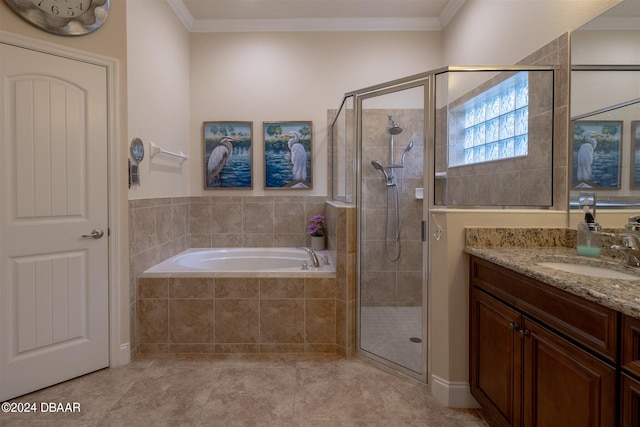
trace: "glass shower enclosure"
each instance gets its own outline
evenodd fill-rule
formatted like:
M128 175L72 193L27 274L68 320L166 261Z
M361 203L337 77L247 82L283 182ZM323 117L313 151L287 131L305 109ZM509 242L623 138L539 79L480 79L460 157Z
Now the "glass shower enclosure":
M368 93L358 98L361 144L361 184L358 189L360 227L359 232L360 289L359 296L359 333L361 350L382 361L392 363L415 376L424 373L423 358L425 337L423 325L423 243L421 233L423 210L424 119L425 85L423 81Z
M447 67L346 93L332 125L331 176L332 199L356 207L355 319L356 339L354 346L357 355L403 375L426 382L431 374L428 356L432 337L450 333L428 322L433 275L439 273L431 263L430 249L447 232L435 223L433 235L429 227L431 215L449 208L508 207L533 207L546 209L553 205L553 147L555 74L553 66L512 66L508 67ZM448 287L447 282L434 285Z
M426 332L424 326L424 271L425 247L422 237L424 171L426 79L414 81L399 81L386 87L373 87L347 94L332 126L333 170L332 179L333 199L357 204L357 284L357 353L413 377L426 377Z

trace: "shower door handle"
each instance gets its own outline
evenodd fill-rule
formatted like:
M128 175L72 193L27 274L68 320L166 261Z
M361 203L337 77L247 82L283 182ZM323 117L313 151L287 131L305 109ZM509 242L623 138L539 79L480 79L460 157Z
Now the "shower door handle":
M426 222L427 221L423 220L421 222L421 240L422 242L426 242Z

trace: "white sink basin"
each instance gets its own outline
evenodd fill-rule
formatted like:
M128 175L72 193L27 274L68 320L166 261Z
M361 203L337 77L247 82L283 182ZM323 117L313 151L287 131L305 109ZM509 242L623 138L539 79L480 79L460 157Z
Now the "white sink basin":
M543 267L551 268L571 273L594 277L614 279L635 280L640 280L639 276L634 275L605 268L587 265L576 264L565 262L541 262L537 264Z

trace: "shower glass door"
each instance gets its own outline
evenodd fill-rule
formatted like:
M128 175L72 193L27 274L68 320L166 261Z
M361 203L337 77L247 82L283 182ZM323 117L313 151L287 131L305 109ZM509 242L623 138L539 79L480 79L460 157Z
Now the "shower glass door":
M358 202L359 228L358 234L359 254L358 278L359 286L359 354L416 377L426 377L425 280L423 261L427 249L422 239L423 201L422 197L425 138L425 80L361 95L358 102L360 153L360 181Z

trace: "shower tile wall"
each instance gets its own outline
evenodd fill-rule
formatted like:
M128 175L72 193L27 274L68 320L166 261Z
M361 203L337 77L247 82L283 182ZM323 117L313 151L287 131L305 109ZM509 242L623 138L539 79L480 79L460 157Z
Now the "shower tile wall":
M339 202L327 202L328 248L334 255L336 262L336 352L341 355L349 357L355 353L356 345L355 329L356 321L356 265L357 261L356 254L357 247L356 238L356 219L357 211L355 205L346 205Z
M554 91L535 89L541 85L534 77L530 84L530 129L533 134L550 134L549 125L551 116L550 101L553 97L555 115L553 123L553 153L548 150L536 150L544 141L530 141L531 151L525 160L502 161L497 171L495 162L447 169L447 109L438 109L436 113L436 171L447 171L448 179L436 179L435 190L435 203L473 206L490 205L523 205L548 204L549 196L540 188L550 188L553 182L553 205L558 206L567 206L567 152L568 130L567 125L569 92L568 87L569 54L568 47L568 35L565 34L532 54L518 63L518 65L558 65L559 72L555 72ZM489 85L476 88L464 98L467 99L486 90ZM505 186L511 189L515 184L519 191L508 191ZM553 154L553 164L549 161ZM540 110L543 105L546 111Z
M423 109L379 110L366 108L363 112L363 139L362 160L363 189L362 212L363 223L361 244L363 260L361 283L361 306L418 306L422 304L422 243L421 239L422 199L415 199L415 189L423 187L424 113ZM382 173L371 166L371 160L380 160L383 164L387 164L390 137L387 131L388 117L389 113L393 115L400 126L404 129L402 133L395 136L395 157L399 161L401 153L411 140L415 143L413 149L407 153L404 169L396 169L395 173L398 178L403 175L400 201L401 205L401 258L396 262L388 261L384 253L384 238L387 190Z

